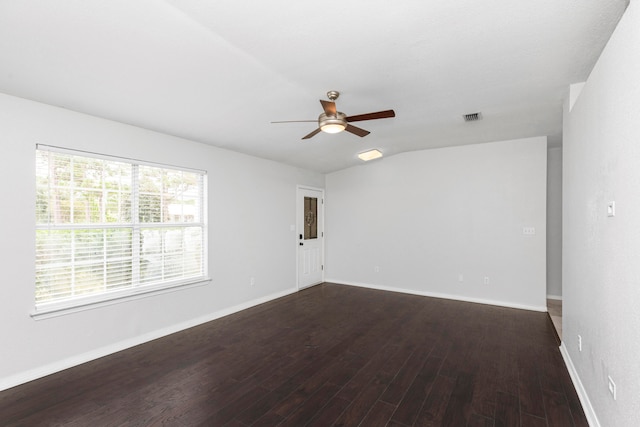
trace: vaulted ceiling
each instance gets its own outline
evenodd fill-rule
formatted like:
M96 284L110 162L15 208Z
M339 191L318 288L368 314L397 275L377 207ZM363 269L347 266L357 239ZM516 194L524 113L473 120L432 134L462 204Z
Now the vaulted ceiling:
M0 0L0 92L57 106L321 172L336 171L359 163L356 153L376 147L387 156L406 151L545 135L557 146L561 142L562 106L569 84L585 80L630 0L461 0L349 1L145 0ZM306 141L300 139L318 126L314 122L271 124L270 121L316 119L323 109L318 101L330 90L341 91L337 109L351 115L394 108L397 117L356 123L372 133L364 138L345 132L333 135L321 133ZM462 114L481 112L483 120L465 124Z

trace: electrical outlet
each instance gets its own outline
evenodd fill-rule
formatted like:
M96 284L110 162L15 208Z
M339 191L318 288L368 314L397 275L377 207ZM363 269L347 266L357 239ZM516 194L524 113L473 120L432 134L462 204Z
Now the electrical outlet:
M614 400L618 399L617 398L616 390L616 386L614 382L611 377L612 376L608 376L608 388Z
M252 288L255 284L255 279L256 278L252 277L250 279L250 286L252 286Z
M535 227L530 226L528 227L523 227L523 235L535 235L536 233Z
M582 339L581 335L578 335L578 348L581 353L582 350Z
M483 282L486 286L487 285L490 283L490 280L488 276L485 276Z

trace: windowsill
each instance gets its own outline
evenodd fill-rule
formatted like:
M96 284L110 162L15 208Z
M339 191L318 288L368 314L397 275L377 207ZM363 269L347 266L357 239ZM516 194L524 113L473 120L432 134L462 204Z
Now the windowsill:
M106 294L69 301L47 304L35 308L30 315L36 321L63 316L84 311L121 303L150 297L163 294L208 285L211 281L210 277L201 278L196 281L167 285L151 287L143 287L136 290L127 289L129 290Z

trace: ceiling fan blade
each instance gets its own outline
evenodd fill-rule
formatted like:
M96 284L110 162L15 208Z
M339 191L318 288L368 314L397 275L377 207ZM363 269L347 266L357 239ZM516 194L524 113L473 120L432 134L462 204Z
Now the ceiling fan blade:
M370 132L352 125L348 124L345 130L358 136L362 137L367 136Z
M331 116L335 116L336 114L336 107L335 102L329 101L320 100L320 104L321 103L326 114Z
M317 122L317 119L313 120L297 120L279 121L271 121L270 123L274 124L279 123L287 123L304 122Z
M311 138L320 132L322 131L320 130L322 129L318 128L317 129L307 135L302 138L303 140L305 139L309 139Z
M369 120L395 117L395 113L394 110L386 110L382 111L364 114L346 117L346 122L351 122Z

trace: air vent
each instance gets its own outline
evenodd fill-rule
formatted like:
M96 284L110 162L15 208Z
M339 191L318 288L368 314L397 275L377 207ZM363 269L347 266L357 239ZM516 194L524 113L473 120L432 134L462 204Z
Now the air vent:
M481 120L482 118L482 114L479 112L475 113L472 113L463 115L463 118L465 122L469 122Z

